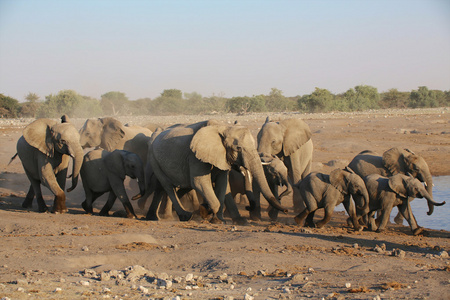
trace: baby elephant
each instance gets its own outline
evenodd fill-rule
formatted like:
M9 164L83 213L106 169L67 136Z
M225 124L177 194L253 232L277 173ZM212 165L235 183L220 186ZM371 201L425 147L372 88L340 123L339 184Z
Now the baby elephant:
M337 169L332 171L330 175L314 172L309 174L298 184L294 187L299 189L300 196L306 207L302 212L295 217L296 224L302 225L306 217L306 225L308 226L320 228L330 221L334 209L338 204L343 203L345 208L351 219L355 230L362 230L362 226L359 224L354 205L350 198L352 196L356 204L359 211L367 213L369 201L368 193L362 178L353 172L350 168L346 167L345 169ZM325 213L324 218L316 224L312 223L315 211L320 208L325 208Z
M420 181L410 175L398 174L391 177L385 177L378 174L372 174L365 177L363 177L369 194L369 211L368 215L369 229L379 232L383 231L388 223L390 214L393 207L397 206L400 212L408 222L414 235L420 234L423 230L417 223L411 209L410 202L415 198L426 198L430 205L441 206L446 202L436 203ZM374 221L374 215L377 210L381 210L380 216Z
M133 197L133 201L145 193L145 184L143 163L137 154L123 150L115 150L112 152L100 149L96 149L85 154L82 167L80 172L82 179L83 186L85 191L86 199L82 204L83 209L89 214L93 213L92 205L95 200L106 192L110 192L107 202L100 212L100 215L105 216L109 215L109 211L113 205L117 196L123 204L128 218L137 218L128 197L124 185L125 176L129 176L133 179L137 179L140 191L140 194Z

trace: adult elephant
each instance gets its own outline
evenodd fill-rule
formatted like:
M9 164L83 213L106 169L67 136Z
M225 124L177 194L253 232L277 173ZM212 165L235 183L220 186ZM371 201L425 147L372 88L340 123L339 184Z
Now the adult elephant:
M293 185L298 184L311 170L313 151L313 143L311 139L312 134L310 128L303 120L297 119L288 119L276 122L271 121L268 116L257 136L258 146L258 152L268 155L276 155L283 161L287 168ZM293 197L294 210L298 212L302 209L302 204L299 196L298 191L294 190ZM276 219L278 213L273 212L270 219ZM253 216L257 218L260 212L254 211Z
M384 152L381 156L374 152L367 150L360 153L349 163L349 167L362 177L372 174L378 174L385 177L389 177L398 174L410 174L425 184L427 191L432 198L432 192L433 180L428 166L424 159L420 156L408 149L402 149L398 147L394 147ZM426 213L429 215L433 214L434 206L433 202L428 202L429 211ZM399 213L395 219L396 223L402 223L402 217Z
M280 205L271 192L265 179L261 162L255 147L254 141L248 128L241 126L227 126L208 121L170 128L160 133L149 146L149 156L151 165L156 178L170 198L178 215L183 217L179 220L186 220L191 218L192 214L183 209L176 194L176 188L185 189L195 189L204 199L207 212L212 214L211 222L223 222L223 208L228 182L228 172L233 164L243 166L251 172L255 181L259 184L264 195L271 205L282 211L288 211Z
M79 141L80 137L76 128L69 121L65 115L61 118L62 123L49 119L38 119L31 123L23 130L23 134L19 139L17 145L17 153L22 163L23 167L31 185L24 201L21 207L28 208L32 207L33 198L36 196L39 212L46 212L48 209L43 199L40 184L46 186L55 196L52 212L62 213L67 212L65 201L66 196L64 192L69 162L71 156L73 160L72 186L67 191L69 192L77 186L79 173L82 165L83 157L83 151Z
M145 186L144 169L142 161L137 154L123 150L115 150L112 152L100 149L89 151L84 157L82 167L80 172L85 193L86 199L82 204L83 209L89 214L93 213L92 205L95 200L106 192L110 192L108 200L99 215L105 216L109 215L109 211L118 197L125 209L128 218L137 218L127 195L124 184L125 177L128 176L133 179L137 179L139 185L140 193L132 198L136 199L145 194Z
M384 230L388 222L391 211L394 206L398 207L400 212L405 218L409 224L414 236L419 234L424 230L417 223L411 209L410 202L415 198L425 198L430 205L437 206L445 205L445 201L441 203L436 203L420 181L410 175L397 174L393 176L389 177L382 176L378 174L372 174L364 177L364 179L369 195L369 229L379 232ZM379 218L375 222L374 215L377 210L381 211Z
M125 150L138 154L145 166L147 159L147 154L148 148L147 144L152 134L151 130L147 128L139 126L125 126L117 119L110 117L104 117L106 118L88 119L80 130L80 143L83 148L92 147L99 147L110 152L117 149L120 150Z

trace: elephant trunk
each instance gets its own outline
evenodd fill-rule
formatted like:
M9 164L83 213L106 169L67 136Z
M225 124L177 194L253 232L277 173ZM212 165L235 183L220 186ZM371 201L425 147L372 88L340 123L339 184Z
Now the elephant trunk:
M432 191L433 183L431 174L427 173L425 177L424 175L423 181L425 184L426 190L430 197L432 197ZM427 214L430 215L433 213L434 209L434 204L432 204L429 200L428 202L428 206L429 212L428 210Z
M78 179L80 171L83 161L84 153L82 147L79 145L77 145L74 150L70 150L70 154L73 158L73 163L72 182L72 186L66 190L68 191L66 192L70 192L75 189L78 183Z
M255 181L260 188L261 192L271 206L285 213L287 213L288 210L282 206L275 197L271 191L267 182L259 155L256 150L250 151L243 151L243 155L244 165L251 173Z
M359 202L361 203L357 203L357 209L364 213L365 214L369 212L369 196L367 191L363 191L361 196L361 200L363 200ZM364 201L363 202L363 203L360 202Z
M281 180L281 184L285 186L286 186L286 190L282 192L279 196L280 199L284 196L288 195L293 192L293 190L291 182L287 175L283 174L281 176L280 174Z
M429 209L431 207L435 208L433 207L436 206L441 206L447 203L445 201L441 202L435 202L430 194L426 191L423 192L423 196L427 201ZM428 211L427 213L429 216L432 212Z

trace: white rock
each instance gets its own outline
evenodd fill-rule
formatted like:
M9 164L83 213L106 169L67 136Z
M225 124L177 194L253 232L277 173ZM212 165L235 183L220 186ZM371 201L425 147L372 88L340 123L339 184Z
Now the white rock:
M192 273L188 273L190 274L187 274L185 278L186 282L189 282L193 280L194 276Z
M62 292L62 289L60 288L56 288L54 291L55 293Z
M254 297L246 293L244 297L244 300L254 300Z
M350 288L351 287L351 283L347 282L345 285L346 288Z

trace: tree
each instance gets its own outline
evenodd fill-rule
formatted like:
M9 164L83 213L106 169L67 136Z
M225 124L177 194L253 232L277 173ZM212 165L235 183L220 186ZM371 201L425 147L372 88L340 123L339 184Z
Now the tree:
M125 114L128 112L127 107L129 101L125 94L121 92L116 91L112 91L101 95L101 99L100 103L103 111L105 114L112 115Z
M161 93L161 97L172 98L178 99L182 99L182 91L177 89L166 89Z
M321 89L316 87L314 92L309 95L305 95L298 100L298 106L300 110L311 112L321 112L330 111L331 107L334 97L329 91L325 89Z
M30 117L34 118L36 115L38 111L40 106L39 99L40 97L35 93L31 93L31 92L24 98L28 101L21 105L20 114L21 116L26 117Z
M18 112L20 108L19 101L11 97L0 94L0 117L3 118L13 118L17 117Z
M397 89L393 88L386 92L381 94L380 106L384 108L406 108L409 100L410 93L408 92L399 92Z
M265 105L268 110L273 112L280 111L285 111L290 110L290 101L284 96L282 91L276 88L272 88L270 92L266 97L266 101Z
M81 98L77 106L73 111L72 117L78 117L89 118L99 116L103 114L102 107L101 109L100 101L94 98L89 97L85 96L81 96Z
M44 103L40 106L38 111L36 115L40 117L59 118L61 115L66 114L70 116L74 116L76 110L83 100L83 97L74 91L72 90L62 90L55 95L51 94L45 97L46 99Z
M365 85L358 85L354 89L350 89L340 96L338 103L340 110L356 111L360 111L370 109L374 109L379 108L378 101L379 103L379 95L377 89L373 87Z
M430 90L425 86L420 86L417 90L413 90L410 95L410 100L408 106L413 108L424 107L436 107L438 104L436 92L432 90Z

